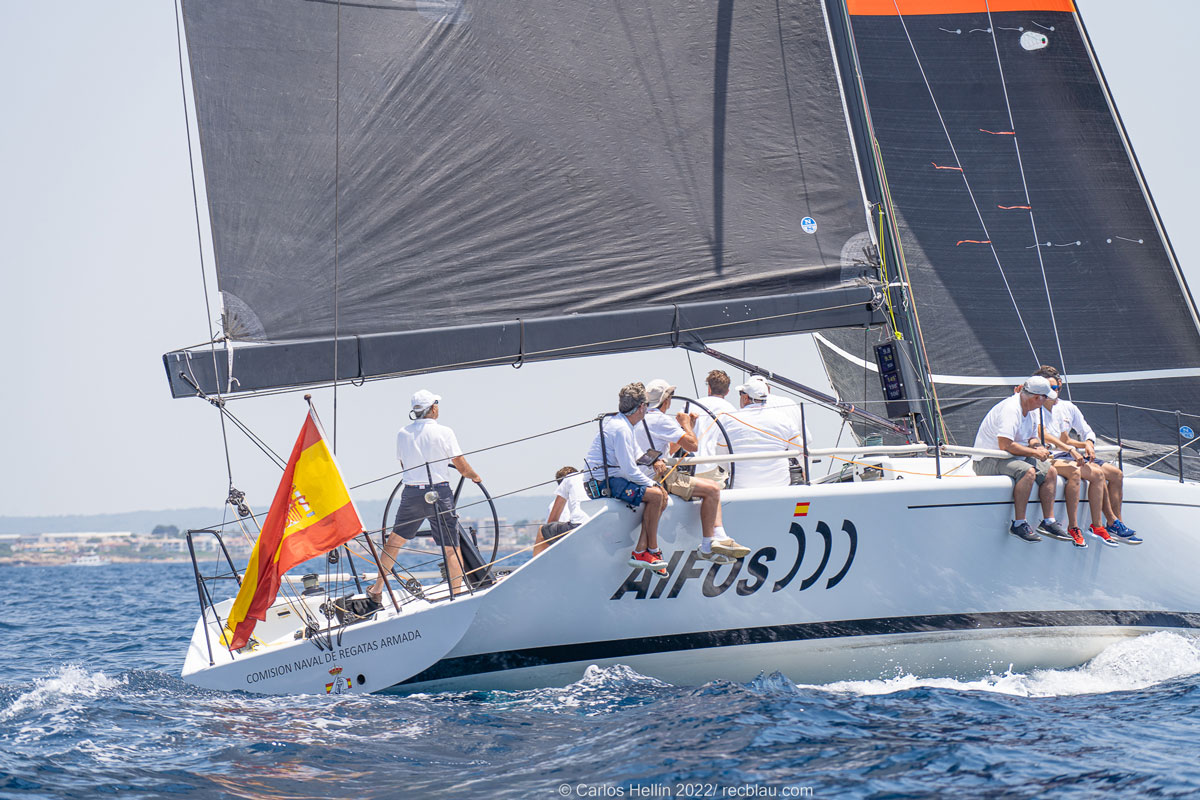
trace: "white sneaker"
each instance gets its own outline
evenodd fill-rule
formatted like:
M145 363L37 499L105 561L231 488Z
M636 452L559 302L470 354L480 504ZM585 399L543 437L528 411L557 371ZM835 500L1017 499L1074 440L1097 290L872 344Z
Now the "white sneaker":
M735 563L737 559L724 555L713 552L706 553L702 550L698 550L698 558L709 561L717 565L726 565Z

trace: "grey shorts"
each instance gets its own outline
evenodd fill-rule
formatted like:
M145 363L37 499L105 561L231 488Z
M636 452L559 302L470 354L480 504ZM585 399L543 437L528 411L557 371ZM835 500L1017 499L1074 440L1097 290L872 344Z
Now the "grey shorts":
M423 523L428 519L434 541L440 546L457 546L457 534L458 520L454 507L453 494L447 482L434 485L432 490L437 492L436 503L429 503L426 499L427 488L407 485L402 488L401 499L392 530L396 534L407 540L412 540Z
M979 476L1004 475L1010 477L1015 484L1023 477L1031 466L1036 468L1035 478L1037 485L1041 485L1045 482L1051 465L1049 461L1039 461L1031 457L1014 457L1009 459L985 457L975 462L974 467L975 474Z
M580 526L572 522L556 521L558 522L546 523L541 528L541 533L544 541L558 540L556 538Z

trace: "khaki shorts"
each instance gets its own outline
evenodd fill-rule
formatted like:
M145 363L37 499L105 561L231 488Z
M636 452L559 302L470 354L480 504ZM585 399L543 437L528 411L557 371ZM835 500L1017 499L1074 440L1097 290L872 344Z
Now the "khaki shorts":
M696 477L708 480L716 483L719 488L726 488L728 477L728 472L722 467L718 466L717 468L703 473L699 473Z
M695 476L687 474L682 474L677 470L670 473L665 482L664 486L668 492L677 496L685 500L690 500L692 496L695 484Z
M1004 475L1010 477L1015 484L1023 477L1031 466L1036 468L1035 478L1036 484L1040 486L1045 482L1051 465L1049 461L1040 461L1030 457L1024 458L1014 457L1009 459L985 457L973 463L976 476Z

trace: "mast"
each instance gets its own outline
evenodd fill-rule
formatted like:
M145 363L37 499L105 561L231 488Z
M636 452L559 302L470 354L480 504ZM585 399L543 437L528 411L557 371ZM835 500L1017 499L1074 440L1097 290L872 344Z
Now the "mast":
M903 252L899 245L899 236L894 224L894 212L883 171L881 157L872 125L850 22L846 0L826 0L825 11L831 46L838 69L848 125L856 151L863 191L868 203L867 215L868 227L877 243L877 265L884 288L884 300L890 312L884 323L894 335L894 345L918 377L919 386L909 388L918 390L922 412L910 415L919 439L929 443L941 442L940 418L929 367L903 263Z

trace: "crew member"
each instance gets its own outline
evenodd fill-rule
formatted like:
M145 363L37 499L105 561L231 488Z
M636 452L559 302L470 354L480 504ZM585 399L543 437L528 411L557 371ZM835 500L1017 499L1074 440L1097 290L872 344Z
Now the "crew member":
M658 551L657 526L667 502L667 492L642 472L638 463L639 456L632 429L642 421L647 408L645 386L639 382L626 385L618 392L618 414L604 417L585 458L590 477L598 482L607 495L623 501L632 508L643 507L640 534L629 561L630 566L647 569L665 574L666 562L650 551ZM662 459L655 459L649 464L656 475L664 475L668 470Z
M668 413L676 388L663 379L654 379L646 385L646 395L649 408L641 422L634 430L636 443L643 451L654 450L673 456L678 451L695 452L699 446L694 430L697 414L680 411L673 419ZM700 515L702 534L700 556L705 559L723 561L745 557L751 551L728 536L721 525L720 488L714 481L684 473L676 466L668 471L662 482L667 491L687 501L695 497L701 500ZM655 477L647 466L642 469L650 477Z
M1057 440L1062 444L1067 457L1072 458L1071 447L1082 460L1082 479L1090 481L1093 475L1103 487L1102 511L1108 522L1107 526L1100 526L1096 506L1092 508L1093 523L1090 532L1108 545L1115 540L1129 544L1139 544L1144 541L1120 519L1123 490L1123 473L1117 465L1097 458L1095 454L1095 434L1077 405L1060 397L1055 405L1052 429ZM1052 388L1061 395L1065 382L1055 367L1042 365L1035 374L1047 378ZM1088 490L1089 506L1093 504L1091 488ZM1070 431L1075 430L1080 439L1071 438Z
M735 455L784 451L800 446L803 438L798 419L786 409L767 407L769 391L765 380L752 378L738 388L740 409L728 418L730 422L725 426ZM791 480L788 459L781 457L736 462L736 488L789 487ZM718 452L728 451L728 445L722 441L717 444Z
M706 377L708 395L701 402L708 412L699 414L696 426L696 433L699 444L696 454L702 456L716 456L718 442L724 442L722 428L736 408L726 399L732 382L724 370L714 369ZM717 463L697 468L697 476L714 481L724 489L729 471L729 463Z
M556 472L555 477L558 485L548 513L546 524L539 526L532 555L538 555L560 537L587 521L589 517L582 509L581 504L587 497L584 486L583 474L572 466L565 466ZM565 512L567 519L562 519Z
M397 434L397 457L403 467L402 474L405 482L392 531L383 548L381 573L367 594L377 599L383 591L386 576L395 562L396 555L405 542L413 539L423 522L429 521L434 540L442 549L452 592L460 591L463 578L462 562L458 548L458 520L455 510L449 470L451 466L463 476L479 484L481 478L464 457L452 429L439 423L441 397L423 389L412 395L409 415L414 421Z
M1039 375L1026 380L1018 391L996 404L981 422L974 444L975 448L1005 450L1011 457L997 457L975 456L974 470L977 475L1006 475L1014 482L1013 500L1015 516L1009 532L1027 542L1040 542L1042 537L1033 531L1024 517L1034 481L1039 485L1039 497L1044 517L1038 528L1057 538L1071 538L1066 530L1054 519L1053 510L1058 475L1050 459L1051 453L1046 447L1025 444L1034 438L1033 420L1027 415L1041 404L1046 397L1056 397L1047 380Z

